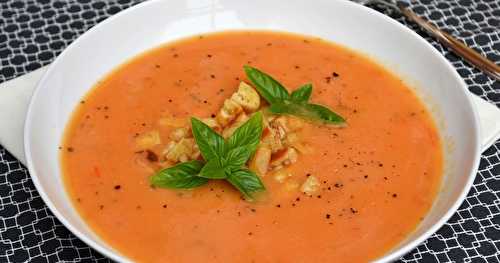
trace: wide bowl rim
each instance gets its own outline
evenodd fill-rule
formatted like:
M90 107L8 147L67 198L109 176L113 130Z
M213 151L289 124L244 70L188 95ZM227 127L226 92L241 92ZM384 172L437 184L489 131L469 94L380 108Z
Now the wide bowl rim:
M387 252L387 253L374 261L379 262L390 262L404 255L427 239L446 223L457 210L463 202L471 188L478 168L481 153L480 142L480 134L479 115L470 98L466 83L456 71L452 64L437 50L428 42L424 38L402 24L387 16L365 6L349 1L336 0L341 4L347 5L359 12L363 12L367 15L376 16L390 23L392 27L399 30L403 34L408 34L413 37L412 41L417 41L421 47L429 50L434 58L444 64L448 75L460 83L460 87L457 87L457 92L463 92L467 100L467 105L461 105L466 107L474 115L472 127L476 135L474 139L474 159L465 186L458 197L443 216L439 219L437 223L427 229L414 240L401 247L396 250ZM30 140L29 140L32 131L31 127L34 111L32 106L44 88L44 84L48 78L59 67L60 62L63 57L77 46L79 42L83 41L107 24L138 9L151 5L164 0L153 0L137 4L105 19L78 37L60 53L54 61L49 65L48 69L37 84L30 100L24 126L24 147L26 159L26 165L35 186L42 199L59 221L82 241L87 244L100 253L113 260L119 262L128 262L130 259L116 253L89 238L70 223L51 200L40 183L33 161Z

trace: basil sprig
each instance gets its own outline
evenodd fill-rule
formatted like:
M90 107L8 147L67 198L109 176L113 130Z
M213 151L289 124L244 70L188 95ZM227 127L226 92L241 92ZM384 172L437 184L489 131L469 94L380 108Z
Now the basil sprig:
M308 103L312 93L312 84L306 84L289 94L285 87L272 77L256 68L246 65L243 67L248 78L255 86L259 94L270 104L269 111L275 114L292 115L314 121L319 121L327 124L340 125L345 124L345 119L323 105Z
M249 200L253 200L255 192L265 191L265 186L257 175L244 166L254 153L260 141L262 133L262 114L258 111L246 122L241 126L226 140L203 122L195 118L191 119L193 135L203 158L206 162L196 161L185 162L172 167L160 170L154 175L150 179L151 184L157 187L187 189L197 187L207 183L209 179L219 179L226 180L242 193Z

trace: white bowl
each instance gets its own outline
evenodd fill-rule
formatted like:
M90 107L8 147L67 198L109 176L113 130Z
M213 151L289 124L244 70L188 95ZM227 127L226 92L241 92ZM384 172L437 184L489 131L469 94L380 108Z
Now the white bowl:
M265 29L286 31L316 36L339 43L369 55L388 67L410 83L432 111L437 121L445 146L445 175L442 188L431 210L416 230L405 240L378 261L383 262L396 259L409 251L427 238L446 222L462 202L471 185L477 169L480 153L478 117L467 95L466 86L449 62L421 37L395 21L375 11L346 1L326 0L307 1L303 0L272 1L268 0L192 0L162 1L158 0L142 3L104 21L81 36L59 56L39 83L31 101L25 125L25 150L28 169L41 196L60 221L82 240L103 254L117 261L131 261L101 240L83 221L73 206L64 188L59 165L58 148L66 124L74 108L85 93L101 78L117 66L141 52L171 40L195 34L232 29Z

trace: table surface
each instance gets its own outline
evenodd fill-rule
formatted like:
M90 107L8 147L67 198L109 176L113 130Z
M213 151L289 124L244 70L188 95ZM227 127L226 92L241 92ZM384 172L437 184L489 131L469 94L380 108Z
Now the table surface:
M20 76L50 63L73 40L100 21L139 2L138 0L108 0L102 1L80 0L0 0L0 82ZM55 218L39 196L25 167L0 146L0 262L51 262L62 261L69 262L110 261L90 248L71 233ZM496 141L482 156L479 170L470 193L455 215L435 234L400 260L404 262L500 262L500 141ZM500 0L442 0L438 1L416 0L410 4L411 9L457 37L496 63L500 63ZM470 91L500 107L500 84L469 65L432 39L414 25L406 21L397 13L392 14L380 7L374 6L378 11L386 13L417 32L424 37L452 63L468 85Z

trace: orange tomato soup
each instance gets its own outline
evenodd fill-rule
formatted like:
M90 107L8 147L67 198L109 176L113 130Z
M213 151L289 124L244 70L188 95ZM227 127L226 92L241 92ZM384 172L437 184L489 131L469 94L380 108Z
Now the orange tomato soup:
M412 232L431 207L443 174L443 156L440 138L429 112L405 83L386 69L360 54L320 39L275 32L226 32L195 37L168 44L148 52L123 65L99 82L79 104L69 123L61 147L62 168L67 188L76 208L83 218L102 239L131 259L142 262L365 262L381 256ZM262 69L292 90L309 81L314 86L311 101L326 105L347 119L347 127L337 128L307 124L300 134L313 150L308 154L301 154L297 162L286 169L292 176L283 184L269 174L262 179L267 189L267 198L258 202L247 202L227 183L216 181L190 191L152 188L148 182L153 170L139 158L135 144L135 137L153 129L159 130L162 142L168 142L172 128L161 124L161 118L207 117L216 113L223 103L237 88L240 81L247 81L242 67L246 64ZM291 184L301 184L312 174L321 181L320 190L312 196L286 188ZM150 150L160 154L163 149L159 146Z

